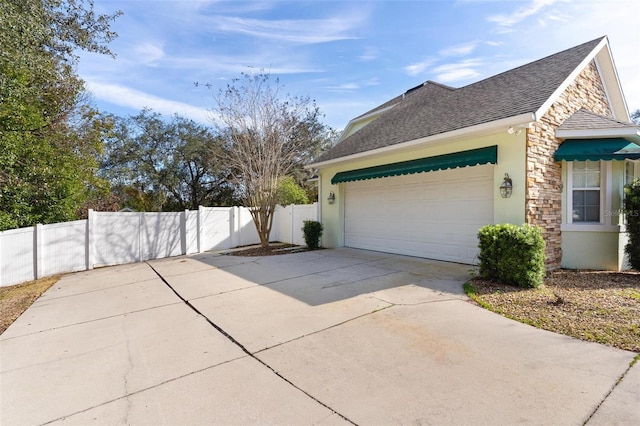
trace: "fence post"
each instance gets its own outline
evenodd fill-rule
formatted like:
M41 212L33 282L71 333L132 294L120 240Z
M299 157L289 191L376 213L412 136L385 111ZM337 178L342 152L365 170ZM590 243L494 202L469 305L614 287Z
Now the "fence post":
M180 231L181 233L181 251L182 255L186 255L188 251L188 247L187 246L188 242L187 227L187 218L189 210L187 208L182 212L181 217Z
M234 207L229 207L229 247L226 248L231 248L235 247L234 243L236 238L235 239L236 231L236 208Z
M139 215L138 216L138 226L137 231L138 249L136 262L140 262L143 260L142 257L142 233L143 227L145 224L145 213L141 212L139 212L135 214Z
M238 206L232 206L231 209L231 220L233 224L232 227L230 246L231 248L239 246L239 234L241 229L240 216L241 213Z
M88 209L88 213L86 222L85 239L85 252L86 270L90 270L93 269L94 261L94 239L93 235L94 221L94 209Z
M197 226L196 224L197 232L197 250L198 254L203 252L202 235L203 217L202 219L203 211L203 206L199 205L198 207L197 216Z
M43 264L42 266L44 256L43 255L44 246L43 241L43 224L36 224L33 231L34 233L34 272L34 279L40 279L43 275Z
M1 260L5 258L2 256L2 242L4 233L1 230L0 232L0 287L4 286L3 285L3 271L6 266L3 262L4 261Z
M293 204L291 206L290 225L290 231L291 229L290 235L290 239L289 243L294 245L294 228L295 212L297 205Z

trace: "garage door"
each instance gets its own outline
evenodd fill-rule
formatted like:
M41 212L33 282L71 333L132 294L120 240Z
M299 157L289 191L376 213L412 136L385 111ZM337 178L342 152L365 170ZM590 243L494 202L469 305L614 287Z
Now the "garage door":
M475 166L351 182L345 183L345 246L471 264L477 263L477 232L480 227L493 222L493 165Z

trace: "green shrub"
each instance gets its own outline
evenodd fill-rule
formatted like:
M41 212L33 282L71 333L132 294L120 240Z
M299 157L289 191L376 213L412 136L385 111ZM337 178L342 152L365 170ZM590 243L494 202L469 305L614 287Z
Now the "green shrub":
M483 278L494 279L509 284L525 287L539 287L543 282L546 273L545 264L545 242L538 227L526 225L520 226L509 224L486 225L478 231L479 247L480 274Z
M636 178L635 180L625 186L625 202L626 228L628 235L628 241L625 247L625 251L628 257L629 263L633 269L640 270L640 178Z
M307 246L310 250L314 250L319 248L319 240L322 235L323 231L323 226L320 222L308 220L305 220L302 230L304 234L304 239Z

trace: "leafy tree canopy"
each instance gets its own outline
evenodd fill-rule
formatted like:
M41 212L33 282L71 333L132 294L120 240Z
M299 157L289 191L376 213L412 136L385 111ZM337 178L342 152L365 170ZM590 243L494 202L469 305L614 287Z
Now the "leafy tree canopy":
M304 188L300 186L292 176L286 176L280 182L277 195L277 204L284 206L292 204L309 204L309 198Z
M114 130L105 143L105 151L101 167L101 175L111 182L115 191L122 200L122 205L140 211L174 211L188 209L196 209L200 206L222 206L234 204L234 188L229 181L230 170L224 160L224 141L209 128L177 115L167 121L158 113L145 109L136 115L125 118L111 117L115 125Z
M107 54L112 54L106 46L116 35L108 29L110 22L121 14L95 15L92 1L74 0L23 0L0 2L0 147L0 229L4 229L74 219L80 207L92 197L99 197L109 191L107 184L95 177L96 159L101 150L101 137L109 128L109 123L88 105L83 82L75 73L76 49Z

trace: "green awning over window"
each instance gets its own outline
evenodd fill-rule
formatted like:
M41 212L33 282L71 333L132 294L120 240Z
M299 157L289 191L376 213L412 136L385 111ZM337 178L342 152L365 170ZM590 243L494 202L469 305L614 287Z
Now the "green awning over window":
M556 162L562 160L571 161L584 161L589 160L593 161L604 160L615 160L636 159L640 159L640 146L623 138L612 138L608 139L573 139L564 141L557 150L554 156Z
M348 171L337 173L331 180L331 184L361 180L410 174L484 164L497 164L497 146L491 146L489 147L424 158Z

